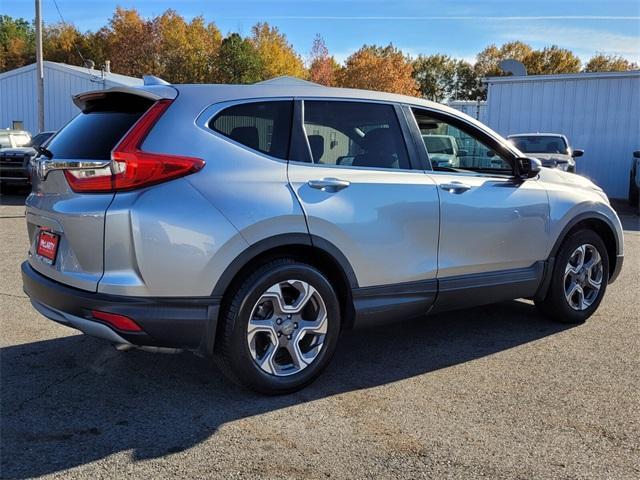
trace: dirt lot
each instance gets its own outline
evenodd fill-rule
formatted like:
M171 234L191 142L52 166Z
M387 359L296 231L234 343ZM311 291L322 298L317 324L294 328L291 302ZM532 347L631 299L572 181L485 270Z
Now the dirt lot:
M569 327L552 323L539 315L530 303L522 301L435 316L414 322L344 335L333 363L319 381L296 395L266 399L230 385L211 364L190 354L162 355L134 351L121 354L105 343L80 335L35 313L21 289L19 267L27 248L21 197L0 198L0 236L1 458L0 471L3 478L44 476L74 478L136 477L303 478L478 478L640 478L640 218L624 214L626 259L621 278L611 286L597 314L585 326Z

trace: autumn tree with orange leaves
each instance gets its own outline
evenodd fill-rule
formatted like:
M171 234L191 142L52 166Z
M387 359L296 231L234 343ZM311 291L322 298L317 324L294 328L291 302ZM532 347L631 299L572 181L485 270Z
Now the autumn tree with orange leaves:
M366 45L346 59L345 64L338 74L338 82L339 86L389 92L415 96L419 94L418 85L413 76L413 66L411 60L405 56L402 52L391 44L385 47L373 46Z
M340 67L333 57L330 55L323 38L318 33L314 40L309 59L309 80L315 83L327 86L336 86L336 78Z

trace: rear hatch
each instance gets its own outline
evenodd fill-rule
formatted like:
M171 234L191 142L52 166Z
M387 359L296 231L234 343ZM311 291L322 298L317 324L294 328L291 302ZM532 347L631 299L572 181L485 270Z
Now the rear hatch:
M171 100L160 100L161 96L138 89L91 92L76 97L75 102L83 111L53 137L47 146L47 152L36 159L32 179L32 192L26 200L26 218L30 242L29 263L36 271L59 282L88 291L95 291L103 274L103 257L105 214L118 188L119 177L131 175L131 165L125 160L118 162L113 157L113 150L131 136L131 132L147 117L153 106ZM135 149L141 144L158 116L146 124L144 135L135 139ZM130 183L124 186L134 188L139 185Z

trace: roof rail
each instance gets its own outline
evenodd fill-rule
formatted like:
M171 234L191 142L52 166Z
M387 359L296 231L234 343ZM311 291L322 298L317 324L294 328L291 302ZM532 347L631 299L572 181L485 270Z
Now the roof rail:
M143 75L143 83L145 86L156 85L170 85L170 83L158 77L151 75Z

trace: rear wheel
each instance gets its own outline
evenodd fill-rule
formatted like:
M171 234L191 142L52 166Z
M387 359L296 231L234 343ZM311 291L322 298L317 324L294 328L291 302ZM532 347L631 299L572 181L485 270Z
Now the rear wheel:
M232 294L221 318L220 330L215 357L224 374L237 383L262 393L271 394L289 393L304 387L315 379L328 364L335 350L340 327L340 311L338 298L327 278L313 266L288 258L282 258L270 262L249 275Z
M536 301L536 306L545 314L558 321L565 323L582 323L593 314L598 307L606 290L609 273L609 263L606 247L600 236L591 230L579 230L568 237L563 243L557 255L549 290L545 299L540 301Z

